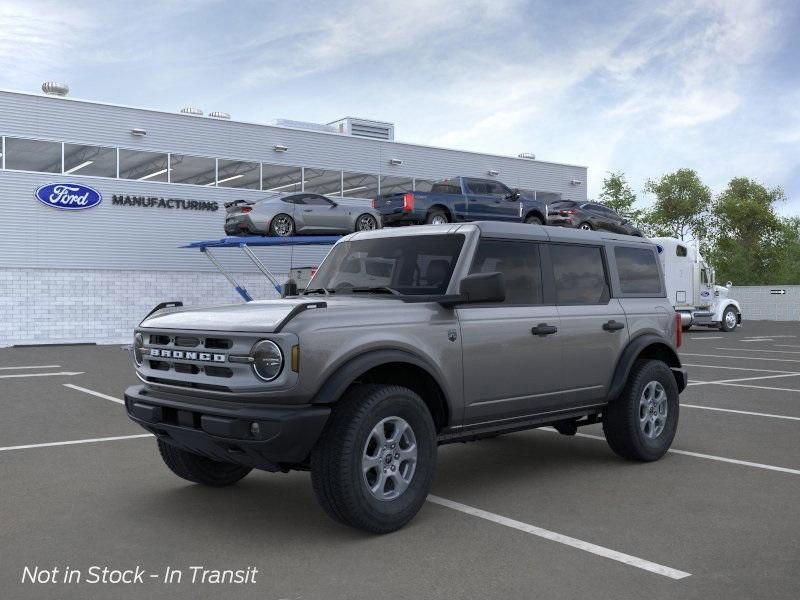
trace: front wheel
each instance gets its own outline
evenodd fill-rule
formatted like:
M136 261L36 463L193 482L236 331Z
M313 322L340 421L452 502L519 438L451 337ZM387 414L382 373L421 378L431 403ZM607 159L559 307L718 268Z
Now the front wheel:
M355 227L355 231L368 231L377 229L378 227L377 219L373 215L365 213L359 216L356 220Z
M580 224L578 228L582 230L590 231L594 229L593 228L592 225L588 222L584 222Z
M615 453L624 458L641 461L654 461L662 457L668 450L673 440L677 429L679 410L679 394L676 382L670 369L664 362L656 360L637 360L632 368L624 389L620 396L609 403L603 416L603 430L608 444Z
M292 218L285 214L277 214L271 221L269 230L271 235L279 237L288 237L293 235L295 230L295 225Z
M237 464L213 460L184 450L171 445L158 439L158 448L163 461L172 472L183 479L197 483L215 487L229 486L237 482L247 475L253 469Z
M738 324L738 320L736 311L732 307L728 306L724 311L722 320L720 326L720 330L724 332L731 332L735 330Z
M425 501L435 473L437 451L435 427L429 410L420 397L409 389L394 385L361 385L354 388L338 401L311 458L311 478L316 497L329 516L344 524L373 533L386 533L399 529L412 519Z
M528 224L538 225L542 225L543 223L542 219L536 215L530 215L525 219L525 223Z

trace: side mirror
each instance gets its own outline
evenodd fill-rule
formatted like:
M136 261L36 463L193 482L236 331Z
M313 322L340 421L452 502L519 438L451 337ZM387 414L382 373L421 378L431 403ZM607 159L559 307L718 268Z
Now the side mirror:
M514 201L518 200L521 194L519 189L515 188L516 189L511 190L511 192L505 196L506 199L510 201Z
M297 283L292 279L288 279L284 284L282 288L282 297L294 296L298 296L298 288Z
M463 299L463 303L499 303L504 301L506 296L504 278L502 273L498 272L492 272L490 273L476 273L465 276L460 283L460 294Z
M338 207L338 203L332 200L331 199L331 204L330 208L334 208Z

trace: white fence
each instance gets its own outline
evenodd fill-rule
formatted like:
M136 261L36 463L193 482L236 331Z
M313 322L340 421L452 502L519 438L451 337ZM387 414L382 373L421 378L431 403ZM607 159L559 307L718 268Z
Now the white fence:
M773 286L733 286L729 296L741 303L743 320L759 320L796 321L800 320L800 285L775 285Z

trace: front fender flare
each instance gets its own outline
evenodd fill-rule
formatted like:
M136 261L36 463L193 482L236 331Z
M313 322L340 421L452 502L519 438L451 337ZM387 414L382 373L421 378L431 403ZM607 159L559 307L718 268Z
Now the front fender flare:
M356 379L360 375L373 368L388 363L405 363L413 365L426 371L437 384L442 391L446 404L450 405L446 390L436 370L424 359L413 353L398 349L383 349L379 350L372 350L354 357L347 361L336 369L325 381L312 398L311 404L330 404L336 402Z
M654 334L643 334L631 340L619 358L608 393L607 401L612 401L620 395L627 381L632 366L641 353L648 348L653 347L666 359L667 364L671 368L680 392L686 387L687 379L685 372L681 367L681 363L676 351L664 338Z

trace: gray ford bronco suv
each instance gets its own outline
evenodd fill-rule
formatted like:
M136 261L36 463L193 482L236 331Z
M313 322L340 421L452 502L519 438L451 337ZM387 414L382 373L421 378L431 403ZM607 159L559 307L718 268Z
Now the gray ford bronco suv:
M135 331L133 352L140 384L125 390L128 416L155 435L162 459L175 474L190 481L215 486L232 485L255 468L269 471L310 470L315 494L328 515L343 523L372 532L391 532L409 522L425 500L435 475L438 444L472 440L548 425L569 436L581 425L601 423L611 449L626 459L654 461L667 452L677 430L680 393L688 381L675 350L681 339L680 323L667 297L656 247L644 239L616 234L510 223L480 222L362 232L348 235L335 244L302 296L208 308L163 308L148 316Z

